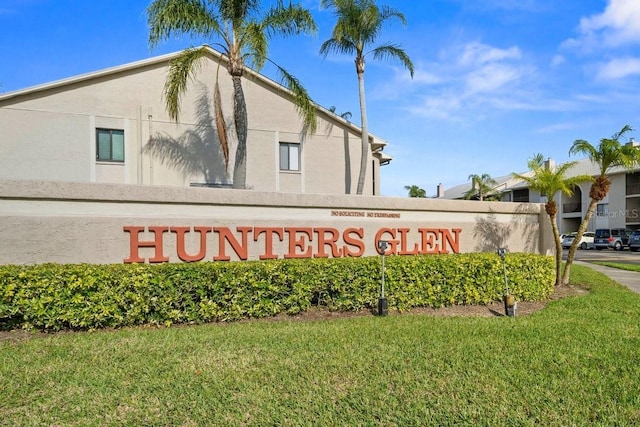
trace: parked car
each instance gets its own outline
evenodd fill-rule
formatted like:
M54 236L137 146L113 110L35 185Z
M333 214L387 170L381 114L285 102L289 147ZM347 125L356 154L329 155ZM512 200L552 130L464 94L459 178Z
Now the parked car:
M581 249L591 249L595 247L594 242L595 237L595 233L593 232L586 231L581 238L580 242L578 246ZM578 232L574 232L566 235L562 240L562 245L563 249L568 249L572 245L575 238Z
M629 249L632 251L637 252L640 248L640 230L637 230L633 231L629 238Z
M608 248L612 248L616 250L624 250L624 247L629 244L629 237L631 234L631 230L620 228L614 228L610 229L597 229L595 232L594 244L596 249L600 250Z

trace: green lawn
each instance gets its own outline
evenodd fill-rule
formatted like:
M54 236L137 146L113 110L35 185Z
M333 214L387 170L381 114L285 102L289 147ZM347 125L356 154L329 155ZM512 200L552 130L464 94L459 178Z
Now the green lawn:
M572 267L572 283L589 284L591 293L552 302L544 310L525 317L447 318L416 315L353 318L310 322L288 321L275 322L261 321L159 329L144 328L88 333L63 333L19 341L7 340L0 343L0 425L112 426L201 426L397 425L401 426L450 425L632 425L640 423L640 297L590 269L576 265Z
M606 262L597 262L597 264L610 267L626 270L640 272L640 265L634 264L623 263L615 262L610 262L604 261Z

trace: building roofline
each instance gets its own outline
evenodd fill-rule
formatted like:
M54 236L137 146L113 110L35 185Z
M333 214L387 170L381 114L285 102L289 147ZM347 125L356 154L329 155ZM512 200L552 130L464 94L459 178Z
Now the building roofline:
M120 65L90 72L9 92L0 94L0 102L9 101L15 98L61 88L67 86L121 73L167 62L172 60L185 50L178 51ZM246 66L246 73L250 75L251 79L255 79L279 91L282 91L288 95L293 97L293 93L285 87L273 80ZM343 118L318 104L314 102L314 105L317 111L321 112L351 129L356 133L362 133L362 128ZM219 60L226 63L228 60L227 56L207 45L203 45L207 50L210 55ZM387 142L369 132L369 137L373 139L376 145L383 149Z

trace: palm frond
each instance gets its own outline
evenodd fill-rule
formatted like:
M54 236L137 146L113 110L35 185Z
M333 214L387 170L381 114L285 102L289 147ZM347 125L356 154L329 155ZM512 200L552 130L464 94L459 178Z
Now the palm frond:
M204 58L207 54L207 47L203 47L187 49L171 61L167 78L164 87L164 95L167 112L172 120L178 121L180 112L180 103L181 97L187 89L188 84L190 79L193 79L199 68L200 60Z
M317 27L312 15L309 11L297 4L290 4L286 7L282 0L278 0L277 4L266 12L264 19L262 21L262 26L268 38L274 35L281 35L285 36L303 34L315 35L317 31Z
M355 54L357 50L356 47L350 40L344 39L339 40L334 38L331 38L322 43L319 52L324 57L326 58L330 52L335 52L335 53L351 55L351 54Z
M210 3L217 3L222 19L226 21L232 22L234 27L236 27L244 22L248 22L250 20L252 12L257 12L260 2L257 0L215 0Z
M299 80L282 67L272 62L279 72L281 79L280 83L293 93L294 103L299 114L302 117L305 133L313 133L317 130L316 110L315 106L308 93Z
M549 167L544 163L544 159L541 155L537 155L527 161L531 174L527 175L512 173L512 177L526 182L529 188L547 195L548 200L552 200L555 196L559 192L568 196L572 195L577 185L583 182L593 181L593 178L589 175L581 175L570 177L565 176L569 170L578 163L574 161L564 163L554 168Z
M628 169L640 164L640 150L636 147L621 144L619 140L623 135L632 130L629 125L625 125L620 131L614 134L612 138L602 138L597 147L584 140L575 140L568 154L581 154L585 155L594 163L598 165L600 172L600 176L606 176L610 169L616 167L622 167Z
M247 55L246 56L250 61L250 67L259 72L263 67L266 61L268 52L268 42L265 33L261 24L255 23L251 23L243 27L240 37L239 44L246 46Z
M214 18L215 15L208 9L206 1L196 0L155 0L148 7L146 11L149 28L149 43L152 48L162 41L166 40L175 35L180 36L184 35L201 36L207 37L219 31L219 24Z
M632 127L628 124L624 126L623 127L619 132L615 133L612 137L612 139L617 140L618 140L622 137L627 133L633 131Z
M397 45L393 44L386 44L388 45L378 46L372 51L374 59L396 59L400 61L410 72L412 79L414 75L414 67L412 62L409 57L404 50Z
M380 7L380 20L385 21L392 18L396 18L400 21L402 25L406 25L407 23L405 15L399 11L388 6L384 5Z

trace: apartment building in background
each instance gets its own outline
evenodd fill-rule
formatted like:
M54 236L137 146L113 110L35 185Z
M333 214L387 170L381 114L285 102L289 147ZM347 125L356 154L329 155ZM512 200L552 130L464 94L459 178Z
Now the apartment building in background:
M596 209L587 226L587 231L594 231L601 228L625 228L633 230L640 229L640 167L633 170L628 170L621 168L614 168L608 174L611 184L608 196L596 205ZM591 182L584 182L577 186L572 196L561 194L556 195L556 202L558 206L558 213L557 217L560 233L568 233L576 231L585 215L591 200L589 196ZM500 177L494 178L496 184L493 191L501 196L501 202L532 203L546 203L547 196L529 188L526 183L521 180L515 179L510 175ZM576 165L568 171L567 176L586 175L599 176L599 168L588 159L577 160ZM440 190L440 197L447 199L463 199L464 195L471 187L471 183L466 183L447 189ZM554 163L552 159L547 159L548 167L553 167ZM632 139L628 144L640 147L638 143Z
M208 56L182 98L179 123L171 120L165 109L163 93L170 62L178 53L160 56L0 95L0 179L175 186L230 187L232 180L236 141L233 126L232 96L233 86L225 66L227 57L208 47ZM246 187L250 190L271 192L337 194L355 194L361 158L361 128L316 104L318 125L315 134L306 135L290 93L286 88L258 73L248 70L242 81L248 111L247 165ZM380 168L392 160L384 151L386 142L370 134L369 160L363 195L380 194ZM212 97L218 73L224 114L231 143L228 168L225 163L215 127Z

